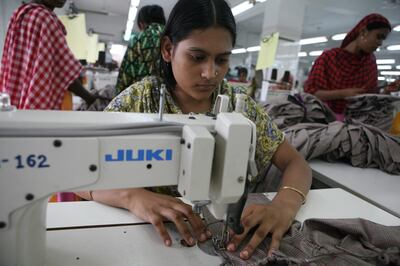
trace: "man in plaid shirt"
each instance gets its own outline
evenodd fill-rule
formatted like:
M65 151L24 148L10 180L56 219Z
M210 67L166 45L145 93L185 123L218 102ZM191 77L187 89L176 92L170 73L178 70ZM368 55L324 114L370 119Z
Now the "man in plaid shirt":
M83 88L78 79L82 67L78 60L74 57L68 46L65 38L66 30L61 22L53 11L55 7L60 8L64 6L66 0L37 0L21 6L14 12L9 24L3 52L0 71L0 92L4 92L10 95L12 104L19 109L60 109L65 95L68 90L81 97L90 104L96 98Z

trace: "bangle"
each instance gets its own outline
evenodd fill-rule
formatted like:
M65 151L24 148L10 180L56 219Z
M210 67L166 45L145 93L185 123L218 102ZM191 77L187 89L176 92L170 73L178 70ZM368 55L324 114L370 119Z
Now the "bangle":
M93 191L91 189L89 192L90 200L93 201L94 201L93 194L92 195Z
M306 197L304 193L298 189L297 189L293 187L287 186L285 186L281 188L281 190L288 189L293 191L297 193L301 196L302 200L301 204L303 204L301 205L305 204L306 200Z

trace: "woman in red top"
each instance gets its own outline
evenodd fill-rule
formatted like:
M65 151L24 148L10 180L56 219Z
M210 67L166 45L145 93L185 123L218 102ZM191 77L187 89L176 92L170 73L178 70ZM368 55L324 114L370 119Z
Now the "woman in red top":
M313 94L322 100L336 113L340 115L344 113L346 106L345 98L364 93L372 93L377 92L377 67L374 52L382 43L391 31L391 26L388 20L380 14L370 14L362 19L346 36L340 48L336 48L326 51L316 60L305 84L305 92Z

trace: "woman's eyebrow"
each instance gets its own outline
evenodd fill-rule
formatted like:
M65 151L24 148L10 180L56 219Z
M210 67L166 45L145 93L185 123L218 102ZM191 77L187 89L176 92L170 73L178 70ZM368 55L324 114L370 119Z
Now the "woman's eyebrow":
M206 51L200 48L196 47L189 47L188 50L195 52L200 52L204 53L208 55L209 55L211 54ZM223 55L221 56L229 55L233 52L230 51L228 51L218 54L219 56Z

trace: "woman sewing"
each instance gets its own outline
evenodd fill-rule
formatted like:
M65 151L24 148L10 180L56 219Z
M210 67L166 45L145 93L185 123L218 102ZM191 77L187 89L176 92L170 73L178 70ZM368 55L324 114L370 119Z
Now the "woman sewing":
M339 116L343 116L346 106L346 102L345 98L364 93L378 93L377 80L378 76L376 60L374 53L377 49L387 37L391 30L391 26L388 20L380 14L370 14L362 19L346 36L340 47L325 51L315 62L305 84L305 92L313 94L325 102Z
M173 8L161 39L161 72L159 76L150 76L132 85L115 98L106 109L108 111L157 113L159 108L159 86L164 83L167 87L165 113L206 113L211 111L218 92L228 95L234 105L236 93L242 92L240 88L235 89L222 80L229 69L229 58L236 41L236 24L229 5L223 0L180 0ZM282 186L272 203L263 205L250 205L243 211L242 220L245 229L243 234L234 236L227 246L228 250L234 251L253 227L257 229L250 241L241 251L240 257L247 260L267 234L272 234L272 241L267 253L277 250L282 237L293 221L310 188L311 180L311 172L306 162L298 152L285 140L282 132L278 130L266 113L251 99L246 98L247 108L244 115L257 124L257 146L256 157L258 168L262 170L271 160L283 173ZM176 187L163 187L148 189L141 188L86 192L78 193L83 197L110 205L127 209L140 218L153 224L166 246L171 246L172 240L163 223L166 220L172 221L187 244L193 245L198 241L206 241L210 236L201 218L192 211L191 207L173 196L176 195Z

